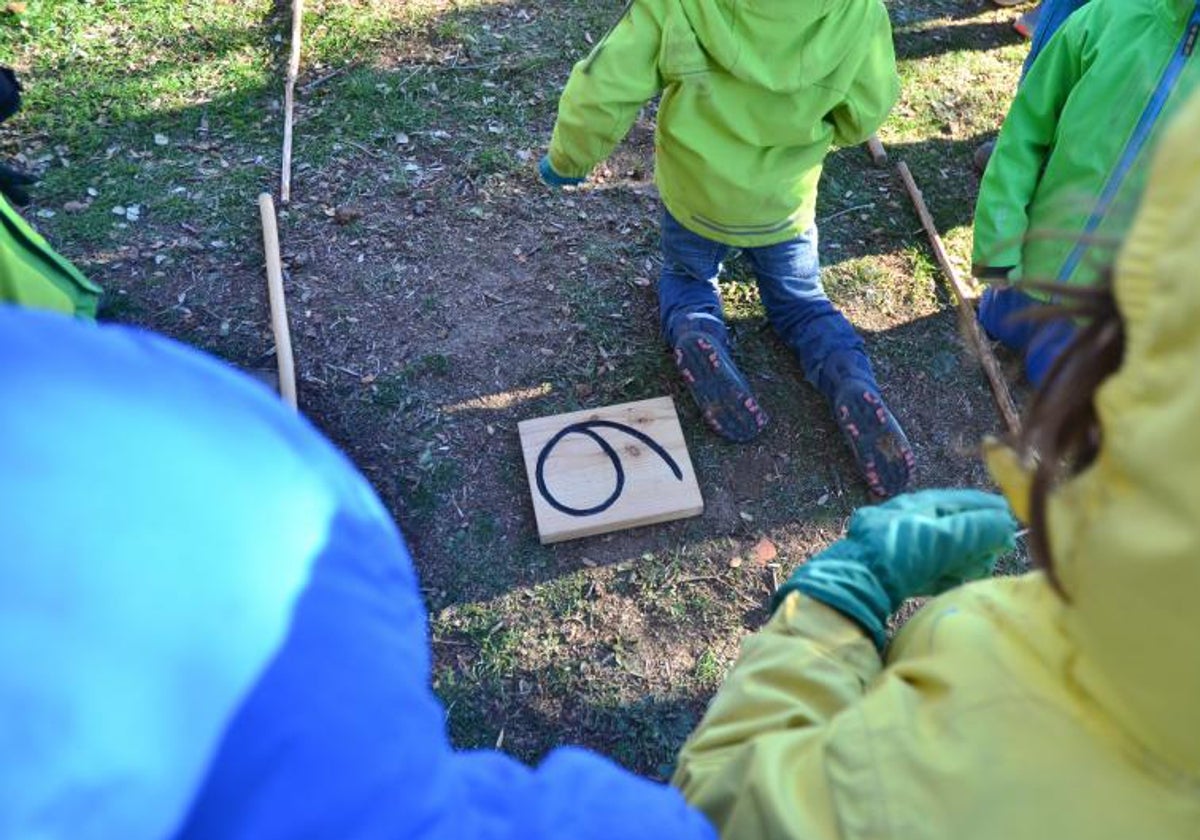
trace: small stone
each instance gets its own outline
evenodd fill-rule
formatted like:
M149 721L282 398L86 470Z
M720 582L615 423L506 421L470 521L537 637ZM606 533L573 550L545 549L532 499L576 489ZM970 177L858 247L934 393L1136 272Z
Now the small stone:
M77 201L68 201L63 206L63 210L68 213L81 213L88 209L89 205L85 203Z

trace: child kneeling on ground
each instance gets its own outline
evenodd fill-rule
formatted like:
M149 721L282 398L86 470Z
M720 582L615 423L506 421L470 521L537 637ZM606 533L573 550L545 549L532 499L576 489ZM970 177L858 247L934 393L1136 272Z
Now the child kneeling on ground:
M899 93L887 11L879 0L857 0L804 4L771 0L750 6L719 0L632 0L620 21L574 69L562 95L551 145L539 168L544 181L554 187L580 183L626 134L643 104L661 92L656 131L656 179L663 203L662 239L663 265L659 286L661 327L686 385L708 424L723 437L740 443L754 439L768 420L733 360L717 283L722 261L739 248L752 263L768 318L798 359L808 380L824 394L872 492L884 498L909 486L916 462L900 425L884 403L860 336L826 296L819 277L815 203L823 161L832 143L860 144L880 125Z
M1076 330L1069 319L1036 322L1013 316L1052 297L1044 292L1005 285L1006 281L1029 280L1088 286L1097 280L1097 266L1111 262L1111 249L1102 246L1125 235L1144 184L1149 155L1166 120L1200 83L1200 62L1192 55L1200 28L1200 4L1194 0L1093 0L1066 20L1029 67L1008 114L981 183L974 224L974 275L1002 284L988 288L980 300L979 321L991 337L1022 355L1028 380L1039 385Z

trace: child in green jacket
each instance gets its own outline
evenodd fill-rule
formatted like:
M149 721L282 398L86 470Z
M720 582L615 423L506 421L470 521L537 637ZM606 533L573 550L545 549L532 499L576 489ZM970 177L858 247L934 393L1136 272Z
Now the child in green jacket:
M1003 284L986 289L980 303L979 320L991 336L1022 355L1029 380L1038 385L1075 331L1070 321L1037 322L1016 316L1046 299L1047 295L1006 285L1005 281L1031 280L1087 285L1096 280L1096 266L1112 261L1110 243L1125 235L1144 183L1147 162L1166 118L1200 85L1200 64L1193 55L1200 29L1200 3L1195 0L1093 0L1068 18L1029 67L1008 114L981 183L974 225L974 274Z
M862 143L882 122L899 93L888 15L880 0L830 0L796 3L785 0L632 0L620 21L573 71L562 96L550 148L539 169L543 179L554 187L581 182L627 133L643 104L661 92L656 131L656 180L664 206L662 236L663 264L659 287L661 326L685 383L709 425L728 440L749 442L768 421L733 361L717 285L722 262L733 249L741 249L753 265L764 306L774 327L796 354L808 380L825 395L873 494L889 497L909 486L915 461L902 429L883 401L860 337L827 297L820 282L815 213L817 186L830 143Z

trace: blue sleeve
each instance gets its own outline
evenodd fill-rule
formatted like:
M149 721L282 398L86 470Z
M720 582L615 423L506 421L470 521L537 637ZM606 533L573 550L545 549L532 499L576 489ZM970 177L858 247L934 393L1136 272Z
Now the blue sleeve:
M1042 0L1037 10L1038 18L1028 54L1022 68L1022 78L1028 73L1033 64L1048 42L1070 15L1087 3L1089 0Z
M0 607L0 755L0 835L54 838L231 838L712 837L710 829L673 791L637 778L596 756L575 750L558 751L533 770L497 752L456 754L447 743L444 711L432 691L424 609L404 541L366 481L314 428L261 387L209 357L143 331L87 324L59 316L0 307Z

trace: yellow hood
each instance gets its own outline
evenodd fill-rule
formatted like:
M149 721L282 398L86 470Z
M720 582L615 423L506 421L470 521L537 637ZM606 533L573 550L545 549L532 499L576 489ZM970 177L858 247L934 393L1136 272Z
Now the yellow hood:
M1097 407L1103 431L1100 455L1088 469L1056 490L1049 501L1048 524L1053 562L1071 603L1064 610L1065 630L1079 647L1069 676L1084 693L1094 699L1161 770L1195 783L1200 777L1200 572L1200 157L1200 99L1197 95L1179 115L1158 150L1141 208L1116 265L1115 294L1126 325L1126 353L1121 367L1097 392Z

